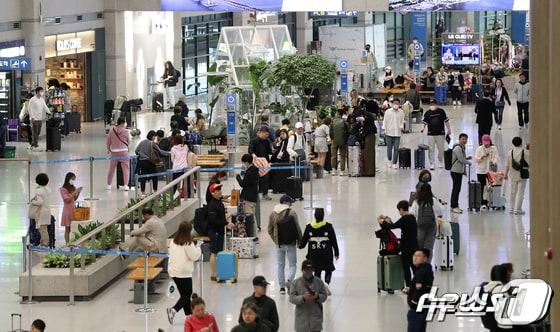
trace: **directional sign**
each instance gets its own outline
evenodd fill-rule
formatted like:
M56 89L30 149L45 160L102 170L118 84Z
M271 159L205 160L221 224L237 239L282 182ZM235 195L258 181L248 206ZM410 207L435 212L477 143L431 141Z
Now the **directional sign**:
M11 58L0 58L0 70L9 70L30 71L31 69L31 59L28 57L15 57Z
M342 93L344 93L348 92L348 75L346 74L342 74L340 75L341 79L341 89L340 89Z
M235 106L236 104L236 95L232 93L231 93L227 95L226 100L227 105L231 106Z
M228 111L227 114L227 134L231 134L235 135L236 133L236 116L234 111Z
M339 65L341 69L347 69L349 65L348 60L340 60L340 61Z

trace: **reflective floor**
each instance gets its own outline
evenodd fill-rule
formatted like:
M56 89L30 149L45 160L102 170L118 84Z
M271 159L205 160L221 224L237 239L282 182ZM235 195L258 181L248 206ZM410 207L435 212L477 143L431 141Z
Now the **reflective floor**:
M354 178L331 176L313 182L313 206L326 208L326 219L334 224L341 250L330 288L333 294L324 305L324 331L374 331L379 329L405 332L407 304L404 295L377 294L375 263L379 244L374 235L376 216L381 213L397 217L395 206L398 200L406 199L416 182L418 170L386 170L384 148L379 147L377 153L380 172L375 178ZM183 313L177 314L174 325L169 325L164 309L175 302L165 296L165 282L157 289L162 295L156 296L150 306L156 309L155 313L144 315L133 311L139 306L128 303L132 298L131 282L123 279L114 283L89 302L79 302L69 307L66 302L44 302L32 305L19 305L18 276L21 270L21 237L26 230L27 172L25 163L1 162L0 167L1 176L0 197L0 287L3 295L0 299L0 330L9 330L9 314L13 312L23 313L24 328L35 318L45 319L49 331L156 331L159 327L166 331L182 331ZM435 272L435 284L445 291L470 292L474 286L488 279L490 267L495 263L513 262L516 275L529 266L528 243L525 238L529 222L529 216L514 216L501 212L465 213L455 217L461 226L461 253L456 257L454 272ZM267 233L263 231L260 238L260 258L256 260L240 260L239 265L239 283L233 284L210 284L206 263L203 295L207 304L207 310L216 316L221 331L229 331L235 324L243 297L251 293L251 278L260 273L272 281L268 294L276 300L281 318L281 331L293 331L294 306L289 303L287 296L278 294L274 246ZM24 143L18 144L18 157L49 160L104 155L104 130L102 124L84 124L82 135L72 134L63 141L62 153L26 152ZM94 166L94 191L93 214L100 220L108 220L134 193L105 192L106 162L96 162ZM77 172L77 182L85 187L84 194L89 195L89 162L79 163L40 165L32 167L32 178L40 171L47 171L51 179L49 186L53 193L53 214L59 218L62 202L57 192L66 171ZM515 108L505 110L503 130L493 131L492 136L502 158L501 167L512 137L519 134ZM447 107L454 134L465 132L471 137L476 137L473 106L464 106L459 108ZM481 331L480 319L449 316L443 323L429 323L428 331ZM150 113L139 116L140 127L144 135L151 128L169 127L169 113ZM438 168L434 173L433 187L436 194L448 200L451 192L451 180L448 172ZM309 189L307 185L305 200L295 204L294 208L300 216L301 226L310 221L312 210L303 209L310 206ZM414 133L404 136L403 145L414 148L422 140L417 125ZM264 229L275 202L263 202L262 207ZM460 206L467 206L467 190L465 181L461 195ZM57 230L57 244L63 244L62 229ZM467 155L475 155L471 139L467 148ZM195 290L200 293L200 280L195 277ZM298 265L302 260L306 252L298 251ZM234 186L230 180L226 185L226 192ZM524 209L528 211L528 189ZM520 135L527 137L526 129Z

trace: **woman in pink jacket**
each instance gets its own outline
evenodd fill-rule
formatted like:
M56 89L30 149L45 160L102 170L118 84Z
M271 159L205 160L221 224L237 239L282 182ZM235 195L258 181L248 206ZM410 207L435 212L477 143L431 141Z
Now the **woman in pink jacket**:
M172 170L174 170L173 177L173 181L185 173L184 171L179 171L175 172L175 170L179 170L184 169L188 167L187 158L189 152L188 147L184 142L183 136L179 135L175 135L174 140L175 145L171 148L171 154ZM175 192L178 186L175 186L174 191Z
M65 227L65 233L64 235L66 245L69 243L71 225L73 217L73 213L75 208L75 202L79 196L82 190L82 187L76 188L74 184L76 177L74 173L68 172L65 177L64 185L60 189L60 193L64 203L61 219L61 226Z
M109 132L106 140L107 152L112 157L129 157L129 130L126 129L126 121L124 117L120 117L117 121L117 124ZM130 160L127 159L123 160L110 160L110 165L107 177L107 190L111 190L111 185L117 164L120 163L123 174L124 185L120 188L125 191L129 190L128 186L130 174Z

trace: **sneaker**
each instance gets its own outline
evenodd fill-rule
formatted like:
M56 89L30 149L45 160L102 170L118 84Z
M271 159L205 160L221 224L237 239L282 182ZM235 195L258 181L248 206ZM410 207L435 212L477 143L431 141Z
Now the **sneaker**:
M514 213L516 215L525 215L525 211L521 210L515 210Z
M444 167L443 163L440 163L438 167L441 169L441 168L445 168Z
M500 124L498 127L498 130L501 130L502 129Z
M509 214L513 214L516 212L512 209L509 209Z
M285 295L286 293L286 289L283 287L279 289L281 290L279 291L281 295Z
M461 101L457 101L457 105L459 106L463 106L462 105Z
M129 187L125 185L126 186L121 186L120 189L124 191L128 191L131 189Z
M453 101L453 106L456 106L457 104L457 102L455 101Z
M337 174L340 176L346 176L345 172L343 171L341 171Z
M392 168L393 166L393 169L398 169L398 165L397 164L393 164Z
M460 214L463 212L461 209L457 208L455 208L451 209L452 214L453 213Z
M430 170L434 170L435 168L435 167L432 163L430 166Z
M388 167L391 167L392 163L392 161L391 160L387 160L386 163Z
M169 323L170 324L172 325L173 323L174 317L176 313L175 309L173 308L167 308L167 315Z
M402 289L402 293L407 294L409 293L409 287L405 287Z
M107 185L106 190L109 191L112 189L111 185Z

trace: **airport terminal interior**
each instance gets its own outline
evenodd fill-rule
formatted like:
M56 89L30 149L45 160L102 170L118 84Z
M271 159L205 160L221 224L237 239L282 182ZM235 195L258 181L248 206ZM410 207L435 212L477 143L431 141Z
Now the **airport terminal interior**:
M0 331L205 331L486 331L488 317L499 323L499 331L560 331L558 302L549 292L560 286L558 258L553 255L560 229L556 222L560 177L557 171L559 133L557 56L552 50L560 35L553 22L560 9L554 1L336 0L321 2L218 0L75 0L0 0L0 131ZM537 300L517 297L517 311L509 309L510 326L491 315L476 314L439 305L433 320L417 309L419 297L437 288L437 297L447 293L475 295L483 281L498 283L498 288L518 279L543 280L547 293ZM295 278L286 284L279 280L280 247L292 247L296 253ZM279 246L281 224L296 220L308 245L298 249L294 243ZM276 304L278 326L261 300L244 307L244 299L263 290ZM189 305L192 292L206 302L201 315L211 314L216 319L202 324L199 307ZM388 232L383 216L415 224ZM538 304L545 308L524 324L513 322ZM391 251L391 234L401 239L400 250ZM298 219L280 217L286 203ZM405 281L408 258L412 266L412 282ZM309 278L311 269L323 270L321 277ZM288 280L290 264L282 258Z

